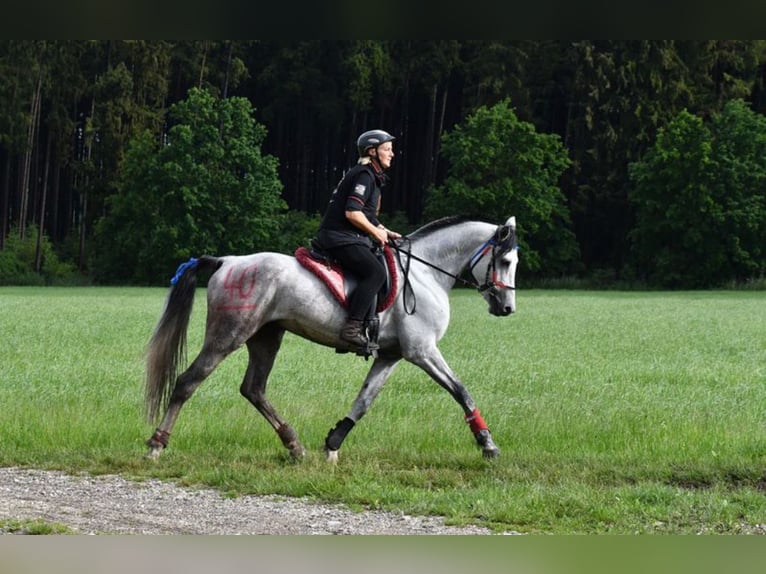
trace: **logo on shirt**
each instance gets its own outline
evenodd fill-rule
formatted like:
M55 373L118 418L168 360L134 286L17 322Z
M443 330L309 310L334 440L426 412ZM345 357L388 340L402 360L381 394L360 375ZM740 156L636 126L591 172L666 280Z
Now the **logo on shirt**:
M356 184L353 191L356 195L363 196L364 196L365 191L366 187L362 184Z

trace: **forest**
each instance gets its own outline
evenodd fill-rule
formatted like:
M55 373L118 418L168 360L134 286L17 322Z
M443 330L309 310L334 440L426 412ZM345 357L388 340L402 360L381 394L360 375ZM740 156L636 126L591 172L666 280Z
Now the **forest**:
M394 161L384 194L381 219L404 234L441 215L460 214L500 222L515 214L522 246L521 274L537 280L579 278L594 284L675 288L703 288L764 283L766 262L766 40L627 41L329 40L295 41L4 40L0 46L0 284L53 284L71 282L119 284L164 284L180 261L203 252L244 253L267 249L290 252L311 238L335 184L356 159L355 138L366 129L381 128L396 136Z

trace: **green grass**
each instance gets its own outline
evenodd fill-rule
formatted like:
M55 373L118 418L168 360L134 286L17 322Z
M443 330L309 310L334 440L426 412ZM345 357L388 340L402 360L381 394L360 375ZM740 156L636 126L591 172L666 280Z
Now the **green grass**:
M456 403L420 370L402 362L367 415L345 441L337 468L326 465L321 450L327 431L346 414L371 363L287 335L268 387L271 400L298 432L309 453L304 463L292 463L272 429L237 392L247 360L243 349L222 363L183 409L168 448L156 464L144 459L144 443L154 428L143 419L143 350L164 303L165 289L129 288L27 288L0 288L0 464L175 480L182 484L206 484L230 494L273 493L344 502L355 508L377 508L446 516L452 524L472 523L533 533L746 533L766 518L766 338L764 334L766 293L754 291L647 293L519 290L517 315L505 319L490 316L482 299L472 290L453 291L451 327L441 345L442 352L475 398L502 451L499 460L483 461ZM189 332L190 355L199 350L205 321L204 291L200 290Z
M42 520L14 520L16 519L6 520L0 519L0 534L46 535L53 535L74 534L74 531L67 526L56 523L52 523Z

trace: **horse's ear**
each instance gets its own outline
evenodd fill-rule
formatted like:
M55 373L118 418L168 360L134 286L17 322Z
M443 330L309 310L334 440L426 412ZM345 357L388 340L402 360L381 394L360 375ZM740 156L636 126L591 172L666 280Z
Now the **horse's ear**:
M516 220L515 216L512 216L506 221L505 225L508 226L509 226L514 229L516 228Z

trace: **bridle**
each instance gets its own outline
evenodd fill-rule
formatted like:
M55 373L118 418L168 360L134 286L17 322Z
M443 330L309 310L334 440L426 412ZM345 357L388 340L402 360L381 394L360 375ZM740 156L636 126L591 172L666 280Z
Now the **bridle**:
M406 314L414 314L416 306L415 296L409 281L410 264L412 259L424 264L441 273L446 275L467 286L475 288L482 294L488 290L497 293L504 289L509 290L515 290L515 286L510 286L497 280L496 258L518 247L514 228L508 225L503 225L498 227L493 235L483 244L474 253L469 259L469 269L471 273L471 282L411 253L411 240L406 236L402 237L401 243L407 243L406 250L393 242L388 245L395 251L399 265L404 270L403 301ZM473 269L483 258L489 252L493 253L485 274L485 280L483 284L479 284L473 273ZM407 292L408 288L413 300L412 310L407 310ZM406 266L401 259L401 253L407 254Z
M488 290L493 290L498 293L501 289L515 290L515 286L509 286L502 282L497 280L496 258L518 247L514 229L509 226L498 226L495 234L480 247L469 260L470 265L469 269L473 278L473 269L486 254L491 251L492 255L485 274L485 282L481 285L474 281L473 285L482 293Z

